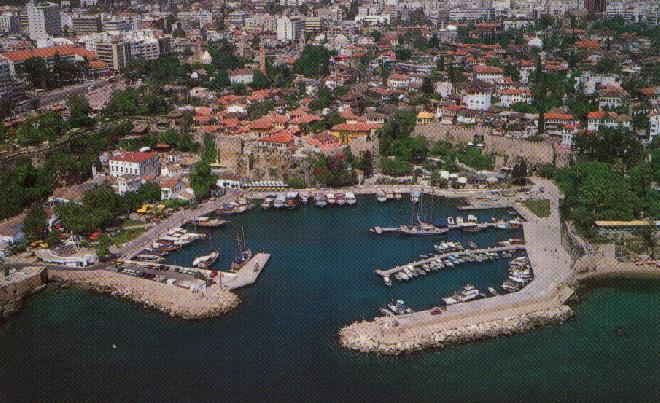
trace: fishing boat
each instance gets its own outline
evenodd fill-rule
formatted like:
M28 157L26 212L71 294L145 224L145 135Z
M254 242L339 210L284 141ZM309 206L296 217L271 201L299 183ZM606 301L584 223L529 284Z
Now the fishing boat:
M459 226L464 224L464 218L459 216L455 218L455 221L456 225L460 225Z
M324 194L320 193L314 197L315 201L315 205L322 208L326 206L327 204L326 197Z
M326 197L327 204L332 205L336 204L335 195L334 193L328 193L327 192Z
M205 268L211 265L216 261L219 256L219 252L215 251L207 255L200 256L198 257L193 260L193 266L200 268Z
M297 207L299 202L300 197L298 192L287 192L285 196L285 206L289 209L293 209Z
M402 195L400 191L395 191L394 194L394 198L397 199L397 200L402 198Z
M247 247L245 239L245 235L243 231L241 233L237 233L236 242L236 247L235 254L230 267L230 271L236 272L242 268L244 264L248 262L252 258L253 254L252 250Z
M413 312L411 308L407 308L404 300L397 300L396 301L392 301L387 307L392 313L396 315L400 315Z
M275 199L275 196L271 195L267 195L261 205L261 208L264 209L268 209L273 206L273 203Z
M346 195L346 204L351 205L355 205L356 203L356 197L354 193L352 192L347 192Z
M377 201L382 203L387 201L388 199L386 194L382 189L378 189L376 195L376 197Z
M448 217L447 218L447 224L450 225L454 225L456 224L454 218L450 216Z
M492 287L488 287L487 290L490 292L492 296L496 296L500 294Z
M227 221L226 220L218 219L212 219L208 217L204 216L196 217L198 218L193 221L193 224L202 227L220 227L227 223Z
M399 232L401 235L414 236L425 236L440 235L448 232L450 229L446 228L437 227L432 224L426 223L420 221L419 224L413 225L401 225L399 228Z
M300 202L304 205L306 205L308 203L309 199L309 195L305 193L306 194L302 194L300 198Z
M340 206L346 204L346 197L344 193L340 192L335 194L336 204Z
M273 206L277 209L281 209L281 208L285 207L286 199L286 195L284 194L278 194L275 199L274 202Z
M391 191L389 191L385 193L386 199L389 200L395 198L394 193Z

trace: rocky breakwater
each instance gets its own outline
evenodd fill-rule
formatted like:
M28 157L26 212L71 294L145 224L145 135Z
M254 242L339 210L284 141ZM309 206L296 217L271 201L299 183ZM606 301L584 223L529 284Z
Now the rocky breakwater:
M63 286L79 286L100 292L127 299L156 309L175 317L186 319L200 319L214 317L227 312L239 305L239 299L234 293L222 290L217 286L212 286L202 291L194 293L187 289L107 271L101 270L74 271L63 270L61 271L51 271L49 278Z
M39 291L44 288L48 280L48 270L44 267L38 267L34 266L16 270L8 270L0 274L0 318L6 317L16 312L20 309L22 302L26 297Z
M482 322L460 327L449 327L435 331L428 329L407 329L395 326L394 318L381 317L369 322L357 322L341 329L339 333L339 342L343 347L360 352L388 355L396 355L418 351L431 348L443 348L449 345L463 343L524 332L544 325L562 323L573 315L573 311L568 305L562 305L520 315Z

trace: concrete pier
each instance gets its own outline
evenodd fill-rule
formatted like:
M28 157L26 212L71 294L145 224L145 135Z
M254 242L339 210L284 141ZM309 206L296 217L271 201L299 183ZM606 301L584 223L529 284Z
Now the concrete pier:
M485 204L480 204L478 205L469 205L461 206L457 207L458 210L463 211L488 210L501 209L513 209L514 206L510 204L491 204L493 205Z
M250 285L255 283L258 277L270 258L271 255L266 253L257 253L235 273L222 272L222 281L221 286L223 290L231 290Z
M374 270L377 274L383 277L390 276L405 269L411 265L415 267L431 262L438 258L444 259L450 256L457 256L459 257L474 254L480 254L490 252L496 252L496 253L508 251L516 251L525 249L525 245L512 245L509 246L467 250L434 255L430 257L399 266L397 266L387 270Z

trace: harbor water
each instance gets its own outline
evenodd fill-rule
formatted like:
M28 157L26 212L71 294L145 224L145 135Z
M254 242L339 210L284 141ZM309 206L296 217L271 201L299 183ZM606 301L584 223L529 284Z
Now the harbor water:
M507 275L507 260L464 264L387 288L373 270L384 269L418 259L421 254L433 253L432 246L439 239L460 240L466 248L470 239L480 247L493 246L497 241L520 236L520 232L491 229L470 234L453 231L439 238L408 238L395 235L374 235L367 230L374 225L386 226L410 220L407 200L379 204L374 199L360 198L355 206L308 207L279 211L258 209L229 218L230 223L219 229L206 230L210 236L170 256L170 262L188 266L196 256L218 249L221 256L214 266L223 270L230 264L236 233L244 231L251 249L271 253L272 257L255 285L237 292L243 303L230 314L211 320L188 322L122 300L83 291L50 289L29 299L20 313L0 325L0 401L64 400L109 401L325 401L369 400L514 401L656 401L660 399L658 344L660 300L658 288L631 283L592 290L576 308L576 318L563 325L543 328L529 333L401 357L380 357L345 351L336 344L336 333L342 325L373 316L393 298L403 299L415 310L439 305L440 298L470 282L480 289L501 284ZM468 215L456 210L457 201L443 200L436 203L434 214L437 224L444 224L446 216ZM511 217L505 210L472 212L482 220Z

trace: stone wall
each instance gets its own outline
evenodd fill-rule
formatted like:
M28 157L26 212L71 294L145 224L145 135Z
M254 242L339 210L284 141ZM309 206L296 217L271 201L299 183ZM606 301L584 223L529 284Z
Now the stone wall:
M19 270L22 274L13 274L8 278L0 280L0 318L9 316L19 310L24 298L42 289L47 282L48 278L47 268L43 267L32 267Z
M455 145L464 145L470 142L474 142L475 135L484 136L484 151L502 156L495 161L500 165L495 167L512 166L516 158L524 157L530 166L556 162L557 167L561 168L570 162L571 154L557 152L553 144L542 142L533 142L520 139L510 138L493 135L489 128L482 127L466 128L441 124L436 122L425 126L416 126L414 134L426 137L432 143L442 140Z

